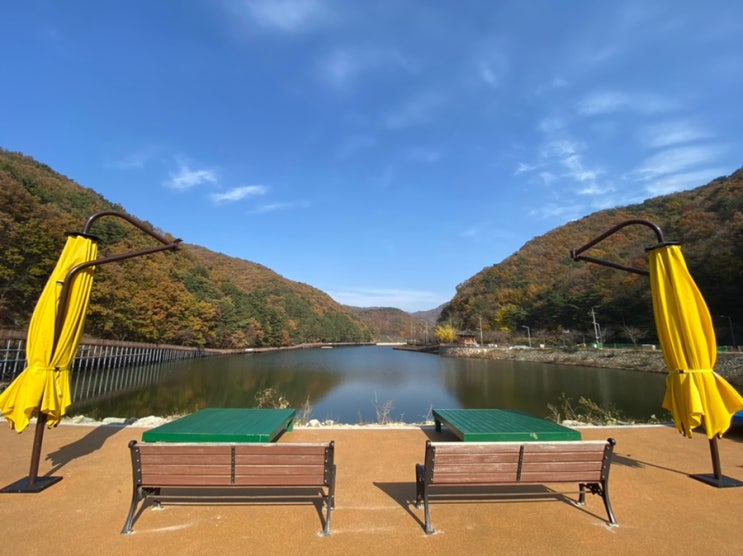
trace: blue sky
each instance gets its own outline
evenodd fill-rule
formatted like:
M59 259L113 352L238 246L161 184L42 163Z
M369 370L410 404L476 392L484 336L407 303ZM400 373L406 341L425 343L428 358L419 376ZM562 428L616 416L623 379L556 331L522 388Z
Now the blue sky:
M743 3L735 1L497 1L131 0L127 2L27 0L5 4L0 22L0 47L4 53L0 92L0 147L27 154L186 242L264 265L286 277L319 288L341 303L358 306L392 306L411 311L431 309L451 299L458 284L517 251L526 241L592 212L702 185L743 166L743 39Z

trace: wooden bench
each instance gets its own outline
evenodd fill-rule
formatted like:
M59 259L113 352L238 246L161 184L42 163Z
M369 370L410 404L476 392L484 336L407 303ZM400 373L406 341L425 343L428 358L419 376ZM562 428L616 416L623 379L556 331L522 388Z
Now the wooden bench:
M228 496L254 497L257 491L264 495L269 487L276 491L288 488L293 499L299 496L298 487L314 488L311 496L315 497L319 494L326 511L324 518L323 535L330 535L331 512L335 505L335 487L336 467L334 463L334 441L327 444L311 443L268 443L264 444L246 443L140 443L132 440L129 444L133 474L133 490L131 506L121 534L131 533L136 510L140 503L152 498L158 507L162 500L188 499L216 497L215 492L226 491ZM162 488L175 489L174 493L163 493Z
M515 485L528 485L558 483L578 483L580 492L577 504L584 505L586 488L602 497L611 525L617 525L610 503L608 487L609 472L615 440L611 438L605 441L508 442L426 442L425 463L416 465L416 507L420 508L421 500L424 504L425 522L425 531L428 535L434 532L431 524L429 504L430 487Z

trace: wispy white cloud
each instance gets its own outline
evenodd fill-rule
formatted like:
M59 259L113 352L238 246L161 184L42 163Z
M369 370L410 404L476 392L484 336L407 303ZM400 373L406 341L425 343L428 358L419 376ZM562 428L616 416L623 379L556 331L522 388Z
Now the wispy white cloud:
M603 171L599 169L591 169L586 167L581 152L584 148L581 144L568 139L558 139L547 143L542 147L541 152L542 157L553 163L557 163L568 171L562 176L579 182L589 182L595 180Z
M646 146L652 148L660 148L667 147L684 143L688 143L711 138L711 134L700 128L688 121L679 120L677 121L669 121L645 126L640 130L639 135L640 142Z
M708 165L718 158L723 149L718 146L688 146L669 149L665 150L646 159L639 168L632 172L632 176L640 180L654 180L661 176L683 172L695 166Z
M227 191L211 194L210 197L213 202L217 204L229 203L239 201L247 197L257 196L266 194L268 190L267 187L260 185L247 186L237 187Z
M539 173L539 176L542 181L544 185L549 185L551 184L559 178L552 173L553 172L547 171L546 170Z
M674 99L654 94L631 94L620 91L596 91L585 96L576 104L576 110L579 115L588 117L593 116L611 114L624 110L628 110L644 114L657 114L681 109L681 104Z
M607 184L601 184L593 183L585 187L577 190L578 195L591 196L604 196L615 191L616 189L613 185Z
M143 168L156 157L157 149L156 147L148 147L141 150L134 152L107 165L114 168L122 170L142 169Z
M328 23L332 17L325 3L318 0L244 0L231 6L233 10L237 10L262 27L288 33L296 33Z
M529 173L537 169L539 166L532 164L524 162L518 162L516 170L514 171L514 175L518 175L522 174Z
M263 204L250 211L249 214L262 214L295 208L306 208L310 206L310 202L305 201L299 202L279 202Z
M576 203L561 205L550 203L542 205L536 206L529 211L529 215L541 219L549 219L558 218L564 221L576 219L585 212L585 207Z
M320 59L317 65L322 76L334 89L344 90L350 88L355 82L367 74L382 70L397 69L405 71L415 71L414 64L405 58L399 51L389 48L361 46L344 47L337 47Z
M607 45L599 47L589 44L585 44L578 55L579 65L584 68L588 68L605 65L609 63L614 59L621 55L622 49L615 45Z
M212 169L192 169L185 163L181 163L177 171L173 172L169 172L169 178L165 182L165 186L178 190L187 190L206 183L217 184L217 173Z
M492 88L501 88L504 84L505 78L509 71L509 60L502 50L495 48L487 48L486 50L475 56L474 65L474 71L479 81Z
M719 176L725 175L725 171L719 168L706 168L700 170L678 173L657 178L650 181L646 184L645 189L649 196L656 196L665 195L693 188L705 184Z
M560 131L564 129L567 125L565 119L561 117L553 116L542 119L538 124L538 130L543 133L552 133Z
M433 119L434 114L443 102L441 95L434 93L424 93L410 99L389 112L384 118L385 126L391 129L399 129L411 127L428 123Z
M597 169L595 170L587 169L583 162L583 158L577 154L571 154L562 158L561 162L564 167L568 169L568 177L569 177L580 182L592 182L603 172Z
M368 135L353 135L343 138L342 143L337 151L337 156L341 159L345 160L361 152L363 152L373 148L377 145L376 139Z
M419 162L432 163L438 161L441 157L441 152L435 149L422 147L413 147L405 151L406 157L410 160Z
M578 113L585 116L590 116L602 114L612 113L630 104L630 98L627 94L616 91L604 91L600 92L595 92L588 95L578 102L577 107Z
M537 96L553 91L560 89L563 89L569 86L569 82L565 78L557 76L552 79L551 81L540 84L535 90L534 93Z
M344 305L359 307L394 307L409 311L418 311L431 309L441 304L443 300L448 299L451 295L438 294L434 292L422 290L382 289L362 288L350 288L343 290L328 290L327 293L335 300Z
M465 238L470 238L477 237L479 234L479 230L477 226L472 225L465 229L460 232L460 237Z

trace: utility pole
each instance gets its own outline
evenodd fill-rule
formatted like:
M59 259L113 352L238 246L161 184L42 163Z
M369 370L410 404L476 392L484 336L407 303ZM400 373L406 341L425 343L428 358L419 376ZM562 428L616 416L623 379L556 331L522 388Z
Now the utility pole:
M529 326L523 325L521 326L527 330L528 340L528 344L531 349L532 346L531 341L530 328Z
M732 320L732 318L728 316L722 315L720 315L720 318L724 318L728 319L730 330L732 345L734 351L738 350L737 349Z
M594 330L596 345L597 349L601 347L601 341L599 324L597 323L595 315L594 307L592 307L591 312Z
M479 322L480 338L480 344L482 347L483 343L483 339L482 322L482 318L480 314L479 318Z

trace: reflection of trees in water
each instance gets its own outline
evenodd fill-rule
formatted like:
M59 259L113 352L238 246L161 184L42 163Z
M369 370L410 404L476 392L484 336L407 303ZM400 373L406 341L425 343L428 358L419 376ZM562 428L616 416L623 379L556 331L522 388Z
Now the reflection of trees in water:
M87 415L95 418L165 416L190 413L208 407L257 407L256 393L271 388L287 398L291 407L301 411L308 398L313 408L313 417L344 422L376 422L375 410L390 401L394 404L393 418L418 423L433 400L442 400L449 407L518 409L542 417L550 416L548 405L558 403L562 393L576 400L583 396L604 407L615 407L631 419L646 419L659 412L664 390L664 375L650 373L517 361L449 358L377 347L354 347L323 350L301 350L219 357L166 364L149 383L85 400L74 394L73 413ZM137 375L134 369L125 372Z
M270 369L257 370L230 362L226 359L211 358L207 360L174 366L170 369L151 375L153 380L132 388L109 391L106 395L74 402L70 414L83 414L93 418L118 417L143 417L151 415L164 416L190 413L208 407L254 407L258 405L256 394L270 387L285 397L293 408L301 408L309 397L310 402L322 398L343 379L339 374L315 370L304 372ZM130 373L136 373L136 369L123 370Z
M462 364L444 370L442 376L445 386L464 408L484 408L517 409L542 417L550 415L548 404L556 404L562 394L577 399L581 397L588 398L603 408L619 410L629 418L646 419L660 411L664 388L663 377L641 372L533 363L509 360L487 361L472 359L460 360Z

